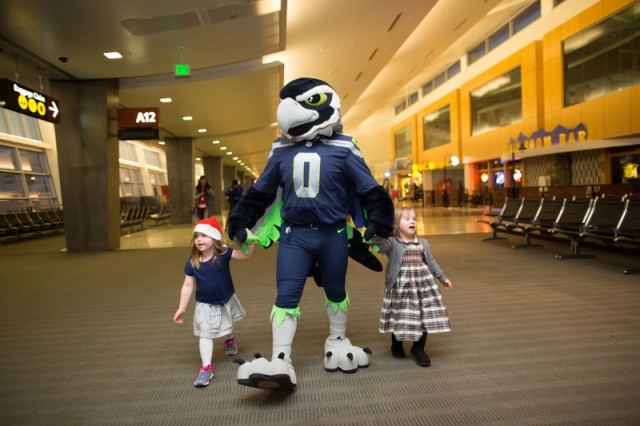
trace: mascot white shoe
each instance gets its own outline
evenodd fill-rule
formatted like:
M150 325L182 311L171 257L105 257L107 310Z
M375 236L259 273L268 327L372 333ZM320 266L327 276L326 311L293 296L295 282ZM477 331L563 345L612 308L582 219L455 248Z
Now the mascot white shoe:
M330 334L325 341L324 350L324 364L326 371L333 372L340 370L346 373L354 373L360 368L368 367L369 363L368 357L371 353L370 349L353 346L350 341L346 336L347 313L349 302L348 297L343 303L337 304L326 299L327 313L330 325Z
M277 309L274 305L271 316L273 336L273 356L270 363L257 352L254 356L254 360L250 362L240 360L234 361L240 365L237 377L239 384L262 389L279 390L288 390L296 387L296 377L291 358L291 347L295 335L299 313L298 309L289 311Z

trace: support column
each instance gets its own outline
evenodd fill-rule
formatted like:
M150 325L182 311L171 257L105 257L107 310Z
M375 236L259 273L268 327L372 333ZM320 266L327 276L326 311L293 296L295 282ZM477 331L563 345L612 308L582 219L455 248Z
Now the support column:
M65 218L65 238L68 252L85 252L115 250L120 247L119 154L119 142L117 136L118 81L114 79L108 80L50 81L52 96L60 100L62 107L62 120L55 127L62 199Z
M221 157L212 157L204 156L203 161L204 171L213 190L215 195L213 210L212 215L218 215L222 214L222 209L224 205L226 205L224 198L223 172L222 159Z
M195 152L192 138L165 138L169 191L169 195L171 210L171 220L172 224L192 224L192 213L195 202L194 196L196 183L194 175L195 165Z

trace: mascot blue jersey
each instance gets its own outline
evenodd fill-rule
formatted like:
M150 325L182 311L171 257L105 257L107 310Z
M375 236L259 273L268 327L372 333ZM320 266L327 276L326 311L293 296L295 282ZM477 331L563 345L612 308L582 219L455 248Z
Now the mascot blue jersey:
M361 153L352 137L335 132L331 137L321 137L314 140L295 143L279 138L273 143L271 152L264 171L254 184L255 189L269 194L282 183L283 187L283 202L281 214L285 221L298 225L321 224L332 224L344 220L349 214L349 197L353 197L354 193L362 193L372 189L378 185L364 161Z

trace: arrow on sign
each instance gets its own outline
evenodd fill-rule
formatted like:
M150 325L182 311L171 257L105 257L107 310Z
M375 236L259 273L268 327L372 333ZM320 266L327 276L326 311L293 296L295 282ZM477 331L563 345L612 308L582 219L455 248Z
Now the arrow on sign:
M58 114L59 110L55 102L53 101L52 100L50 107L49 105L49 109L53 112L53 118L56 118Z

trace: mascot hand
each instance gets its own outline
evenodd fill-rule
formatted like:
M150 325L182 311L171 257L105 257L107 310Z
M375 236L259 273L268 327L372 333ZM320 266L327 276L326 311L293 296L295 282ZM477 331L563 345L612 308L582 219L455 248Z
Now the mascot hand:
M241 221L237 219L230 218L228 222L228 235L231 240L236 240L243 244L247 238L247 233L245 224Z
M364 240L367 241L371 240L372 237L377 236L381 238L387 238L392 234L392 229L380 224L374 223L369 223L363 236Z

